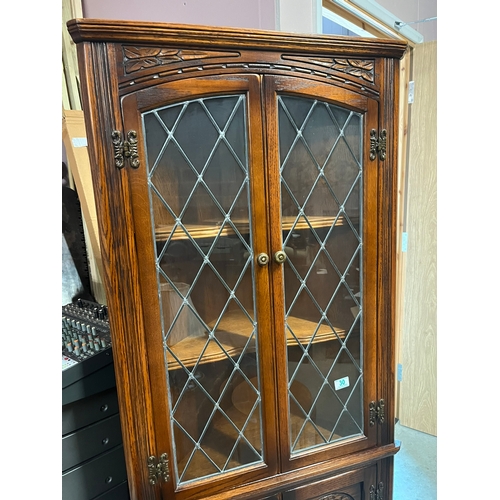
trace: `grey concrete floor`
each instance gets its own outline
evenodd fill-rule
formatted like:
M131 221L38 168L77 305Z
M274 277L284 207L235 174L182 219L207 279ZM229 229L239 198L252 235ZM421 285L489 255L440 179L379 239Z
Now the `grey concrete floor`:
M401 442L401 448L394 458L394 491L393 500L437 500L437 437L403 426L398 422L395 428L395 438Z

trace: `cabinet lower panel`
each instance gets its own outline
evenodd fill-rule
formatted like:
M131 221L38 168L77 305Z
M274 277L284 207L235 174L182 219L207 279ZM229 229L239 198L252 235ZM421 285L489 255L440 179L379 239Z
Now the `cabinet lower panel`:
M317 481L306 485L283 493L282 500L369 500L369 491L375 487L376 481L377 466L368 467L368 468Z
M386 500L392 500L393 462L393 456L399 449L396 445L385 446L355 454L335 463L332 469L332 462L327 462L291 472L280 474L270 478L217 494L209 495L182 496L182 498L210 500L372 500L379 498Z

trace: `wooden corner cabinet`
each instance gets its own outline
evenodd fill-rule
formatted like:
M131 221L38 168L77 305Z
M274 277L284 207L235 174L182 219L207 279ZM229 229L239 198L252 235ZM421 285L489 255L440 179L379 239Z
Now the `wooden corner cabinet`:
M398 93L399 63L407 44L397 41L153 23L81 19L68 22L69 31L77 45L82 94L95 193L130 495L134 500L157 499L391 500L393 458L399 447L394 441L394 319Z

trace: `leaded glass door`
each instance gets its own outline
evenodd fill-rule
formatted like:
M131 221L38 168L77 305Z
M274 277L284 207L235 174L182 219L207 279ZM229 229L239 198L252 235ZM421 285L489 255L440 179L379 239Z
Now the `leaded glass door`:
M288 453L290 464L306 463L315 452L331 456L372 445L377 436L367 423L368 401L375 395L376 377L373 361L375 357L376 249L376 234L372 226L376 211L376 162L368 163L369 136L367 132L377 121L376 102L325 85L300 83L293 78L270 78L266 79L269 134L278 138L278 150L271 152L269 163L272 182L279 190L279 206L273 206L273 250L279 271L274 272L274 295L282 294L276 313L276 337L281 343L286 369L281 371L281 387L287 387L280 399L280 411L287 414L287 425L281 427L281 441Z
M144 166L131 173L137 236L145 248L141 272L142 281L150 300L145 306L146 314L157 317L148 334L152 359L151 364L157 382L152 391L155 399L161 450L169 448L174 488L192 485L194 481L209 480L212 484L238 472L242 479L263 477L276 471L276 429L265 421L265 415L275 412L272 378L262 375L274 365L261 346L271 346L270 316L261 312L269 310L270 294L266 268L258 265L256 255L268 247L266 229L257 221L265 219L264 186L264 163L262 153L262 118L259 83L254 75L226 79L208 78L177 82L129 96L124 105L130 111L129 126L140 129Z
M376 431L367 424L367 407L376 396L377 164L368 160L369 130L377 125L377 101L329 84L286 77L240 75L232 77L181 80L131 94L123 100L125 128L139 131L142 167L129 170L136 242L141 253L139 274L145 314L157 449L168 449L174 478L164 488L192 488L197 492L238 475L238 482L251 480L372 446L376 441Z

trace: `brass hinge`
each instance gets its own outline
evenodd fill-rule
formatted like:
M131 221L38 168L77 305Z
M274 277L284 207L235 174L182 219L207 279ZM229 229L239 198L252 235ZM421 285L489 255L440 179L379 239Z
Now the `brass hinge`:
M159 462L155 456L151 456L148 458L147 465L149 473L149 484L154 485L161 481L168 482L170 478L169 473L169 464L168 455L164 452L160 457Z
M379 137L377 139L377 133L375 129L372 129L370 133L370 160L375 160L378 152L380 160L385 160L386 156L387 138L387 133L386 128L382 130Z
M138 168L140 164L137 145L137 132L131 129L127 134L127 140L123 142L121 132L117 130L114 130L111 135L114 149L115 166L120 169L124 167L125 158L129 159L130 165L134 168Z
M370 500L383 500L383 483L381 482L380 481L376 489L374 485L370 485Z
M380 399L378 402L372 401L369 405L369 425L371 426L375 425L375 421L378 420L379 423L382 424L385 422L385 403L384 399Z

